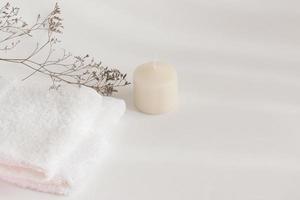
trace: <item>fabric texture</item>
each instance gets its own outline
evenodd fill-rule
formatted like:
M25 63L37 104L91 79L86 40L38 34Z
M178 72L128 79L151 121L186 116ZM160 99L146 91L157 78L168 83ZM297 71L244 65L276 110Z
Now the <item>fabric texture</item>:
M110 130L119 120L125 111L125 106L124 101L108 97L102 97L92 90L85 88L79 88L71 86L65 86L58 90L48 90L43 85L21 82L17 81L9 82L1 80L0 93L0 178L7 181L23 187L45 192L60 194L67 194L73 189L77 189L76 184L82 185L87 178L86 174L90 167L96 164L96 162L102 159L109 146L108 141Z

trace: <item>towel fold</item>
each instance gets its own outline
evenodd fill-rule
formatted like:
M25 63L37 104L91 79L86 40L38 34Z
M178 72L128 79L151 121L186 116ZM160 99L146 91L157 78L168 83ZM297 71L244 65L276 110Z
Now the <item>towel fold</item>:
M58 90L47 90L47 88L38 84L14 81L9 82L0 80L0 179L16 184L16 185L40 191L58 194L67 194L72 190L76 190L77 185L81 186L87 178L85 173L91 170L88 169L102 158L108 148L107 139L109 136L110 130L118 121L125 111L125 105L123 101L108 97L102 97L92 90L85 88L79 88L71 86L66 86Z

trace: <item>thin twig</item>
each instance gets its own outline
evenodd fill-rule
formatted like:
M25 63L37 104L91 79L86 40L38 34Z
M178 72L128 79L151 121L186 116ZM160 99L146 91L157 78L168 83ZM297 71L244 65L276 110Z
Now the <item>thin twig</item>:
M26 80L38 73L46 75L52 80L52 84L51 88L58 89L61 83L64 83L91 88L103 95L112 95L112 93L117 92L116 88L131 84L126 79L126 74L121 73L119 70L102 66L102 62L96 62L89 55L81 56L73 56L64 50L63 51L62 55L54 59L53 57L53 53L57 48L57 44L61 42L56 37L57 34L62 34L63 27L60 8L57 3L52 11L43 20L40 15L38 15L35 23L30 26L19 16L19 8L13 7L8 3L6 5L0 8L0 62L8 62L22 65L33 71L22 80ZM43 42L36 42L36 47L29 55L22 58L6 58L1 52L6 52L15 48L24 38L34 38L34 33L41 31L47 31L47 39ZM46 56L42 56L44 51L48 51ZM40 61L42 57L44 59Z

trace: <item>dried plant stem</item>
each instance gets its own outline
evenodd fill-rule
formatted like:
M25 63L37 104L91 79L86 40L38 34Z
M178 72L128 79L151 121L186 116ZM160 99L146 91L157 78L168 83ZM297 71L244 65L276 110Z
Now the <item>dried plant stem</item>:
M58 56L53 54L57 45L60 41L56 38L56 34L62 34L63 27L62 23L60 7L56 4L53 11L42 20L39 14L35 23L30 26L18 16L19 9L7 3L4 7L0 8L0 62L5 62L23 65L33 71L22 80L26 80L38 73L44 74L51 78L52 82L51 88L56 89L60 87L61 83L65 83L74 85L87 87L95 90L102 95L112 95L113 92L117 92L117 88L131 84L126 79L126 75L115 69L111 69L102 66L101 62L96 62L89 55L81 56L72 56L72 54L65 51ZM47 32L47 39L40 44L40 42L36 42L36 47L29 55L22 58L10 58L4 57L8 51L16 48L20 43L22 39L34 37L34 32L45 31ZM4 36L1 38L1 33ZM45 55L41 53L47 53Z

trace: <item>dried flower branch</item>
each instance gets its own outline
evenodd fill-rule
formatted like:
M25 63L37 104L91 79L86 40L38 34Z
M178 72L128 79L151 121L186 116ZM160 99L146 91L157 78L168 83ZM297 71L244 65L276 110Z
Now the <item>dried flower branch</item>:
M54 55L54 52L58 43L61 43L56 36L58 34L62 34L63 28L60 8L57 3L52 12L44 18L38 15L34 24L29 26L19 15L19 8L14 7L7 3L4 7L0 8L0 61L21 64L26 67L27 67L34 71L22 80L26 80L37 73L41 73L50 77L52 81L51 89L58 89L62 83L66 83L90 88L95 90L100 94L107 96L117 92L117 88L131 84L126 79L126 74L121 73L118 69L110 69L107 67L102 66L101 62L97 62L88 55L82 56L74 56L64 50L60 56ZM47 31L47 38L43 43L37 42L34 50L28 55L22 58L10 58L4 57L8 51L14 49L26 38L32 38L34 33L40 31Z

